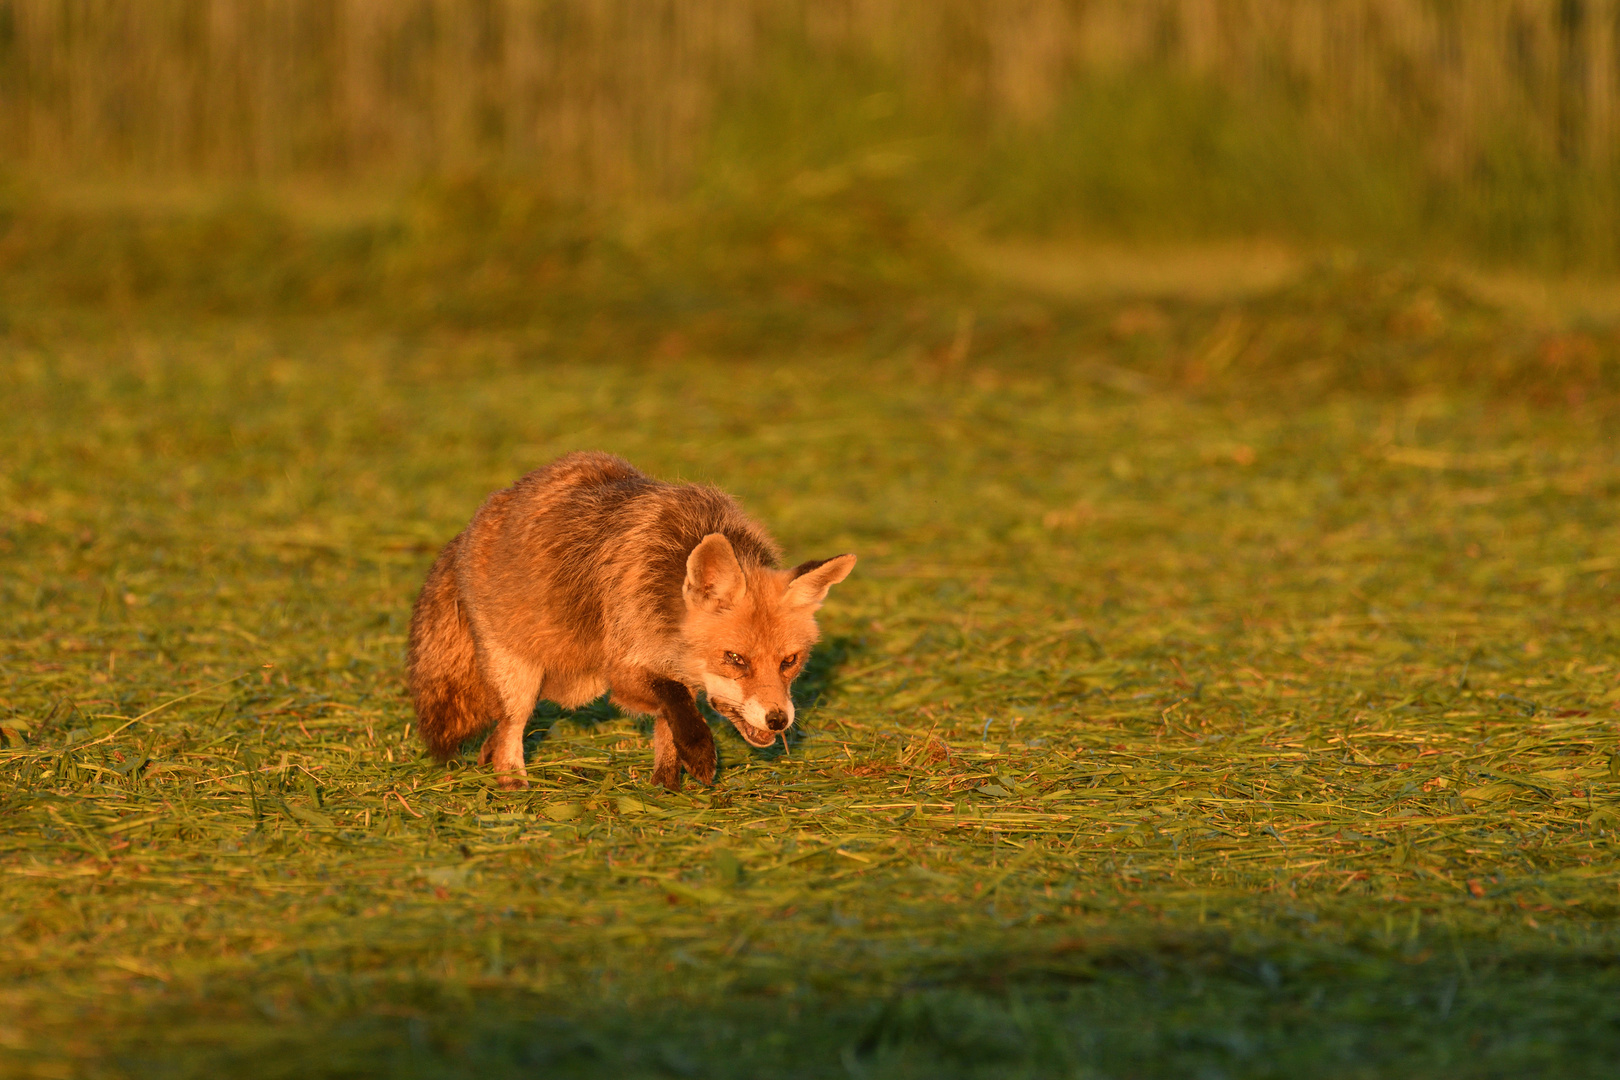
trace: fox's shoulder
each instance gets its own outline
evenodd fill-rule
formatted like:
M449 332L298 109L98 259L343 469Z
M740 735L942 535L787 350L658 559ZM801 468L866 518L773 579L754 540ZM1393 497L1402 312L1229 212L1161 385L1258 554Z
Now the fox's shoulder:
M749 516L732 496L717 487L705 484L670 484L649 495L647 502L653 512L646 517L646 529L671 547L671 554L679 556L679 566L671 568L677 577L684 577L684 559L706 536L717 533L726 536L739 560L746 566L776 568L781 555L780 548L766 530Z
M595 451L577 451L564 456L521 477L508 489L512 510L522 520L557 512L572 516L610 511L629 500L666 486L641 472L623 459L611 454Z
M625 481L653 482L649 478L623 459L615 455L598 451L576 451L563 456L521 478L519 485L543 488L582 487Z
M763 527L749 517L733 497L715 485L661 481L648 476L618 456L598 451L578 451L562 457L522 477L512 488L514 513L533 524L544 520L544 529L571 548L615 549L653 559L677 585L684 574L685 558L704 537L717 532L727 536L743 565L776 567L781 551Z

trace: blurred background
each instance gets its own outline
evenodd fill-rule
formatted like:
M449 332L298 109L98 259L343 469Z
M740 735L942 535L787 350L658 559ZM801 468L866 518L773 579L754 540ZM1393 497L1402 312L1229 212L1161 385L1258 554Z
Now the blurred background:
M150 308L317 311L363 307L409 321L522 324L561 334L588 293L592 313L639 326L625 349L754 349L768 332L871 333L876 309L957 292L935 316L934 349L967 348L983 311L960 294L992 285L1068 300L1157 291L1198 299L1274 288L1316 265L1441 266L1472 295L1600 321L1620 313L1620 298L1601 284L1620 262L1620 4L1611 0L301 0L0 0L0 270L9 291L0 318L69 301L118 313ZM577 325L569 350L592 351L590 327Z
M557 197L602 199L679 195L702 183L788 180L823 189L870 172L903 176L934 208L976 213L991 228L1041 232L1062 228L1144 235L1262 230L1403 244L1448 241L1490 254L1611 263L1616 255L1617 11L1614 0L1062 0L679 0L8 0L0 5L0 151L13 169L88 177L381 183L471 170L515 175ZM853 175L810 177L796 171L834 166Z

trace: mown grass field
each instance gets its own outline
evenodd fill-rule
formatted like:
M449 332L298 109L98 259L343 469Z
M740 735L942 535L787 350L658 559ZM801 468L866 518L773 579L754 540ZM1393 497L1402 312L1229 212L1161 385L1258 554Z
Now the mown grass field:
M411 264L376 256L401 291L381 314L345 305L344 258L379 239L280 258L286 233L237 213L238 232L173 235L12 223L10 306L0 311L0 640L0 1074L31 1077L400 1076L1599 1076L1620 1055L1620 621L1620 453L1613 332L1535 328L1420 272L1331 262L1249 300L1051 299L940 266L932 279L816 245L821 234L726 232L721 257L693 263L668 244L604 255L559 224L554 247ZM790 748L754 753L720 723L721 782L675 795L651 788L648 723L601 709L535 716L529 792L505 794L469 758L448 769L422 759L401 685L406 616L428 562L491 488L576 447L613 450L656 475L718 482L772 527L794 560L856 550L860 567L831 597ZM546 267L539 324L504 318ZM491 303L434 313L414 298L476 294ZM159 255L205 268L176 285Z

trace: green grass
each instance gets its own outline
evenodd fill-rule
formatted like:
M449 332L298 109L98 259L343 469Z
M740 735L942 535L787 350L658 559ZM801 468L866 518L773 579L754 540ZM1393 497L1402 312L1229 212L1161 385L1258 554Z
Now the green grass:
M1053 95L1050 108L1019 120L974 94L972 74L948 69L922 79L855 55L829 56L787 42L722 96L706 143L676 190L757 201L763 192L823 193L898 188L907 203L994 235L1043 239L1058 236L1145 242L1265 235L1311 246L1341 245L1394 258L1456 258L1551 271L1581 270L1612 274L1620 264L1620 176L1614 162L1556 148L1528 114L1501 114L1463 149L1411 91L1406 115L1364 104L1330 118L1281 72L1257 73L1244 91L1164 65L1073 75Z
M349 246L279 211L124 218L121 233L26 200L9 219L0 336L0 640L0 1073L23 1076L1287 1076L1604 1075L1620 1049L1619 731L1620 373L1612 328L1537 331L1416 270L1328 263L1278 294L1217 307L1170 299L1061 304L975 281L917 219L851 193L810 193L778 212L663 220L639 232L474 185L423 195L415 207L472 206L456 225L422 211ZM406 614L430 559L490 490L567 450L617 451L656 475L719 482L773 528L794 560L854 549L862 562L824 608L822 645L790 752L754 753L720 724L721 783L675 796L651 788L648 725L601 709L535 719L529 792L504 794L468 759L446 770L421 758L400 683Z

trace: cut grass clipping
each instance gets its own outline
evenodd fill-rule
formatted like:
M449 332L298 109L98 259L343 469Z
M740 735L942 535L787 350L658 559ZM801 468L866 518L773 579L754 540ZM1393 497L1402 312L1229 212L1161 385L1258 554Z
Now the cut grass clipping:
M0 612L0 1071L16 1076L690 1076L1601 1075L1620 1053L1616 583L1620 583L1620 443L1601 397L1471 396L1465 386L1303 393L1301 383L1254 381L1208 396L1143 373L1139 305L1070 314L1100 328L1091 354L1019 364L1015 338L996 364L961 355L816 346L814 355L721 364L693 354L578 366L535 361L508 337L467 331L412 340L337 324L198 323L186 331L1 337ZM444 769L423 759L400 686L405 617L429 561L489 490L569 449L617 451L653 474L719 482L776 531L791 558L853 549L862 563L828 605L802 716L785 751L752 752L720 724L721 783L675 795L652 788L647 724L603 708L535 714L528 792L505 794L468 758ZM1173 342L1218 313L1172 307L1154 316ZM1242 316L1255 342L1298 315L1260 304ZM1529 333L1485 313L1470 325L1517 350Z

